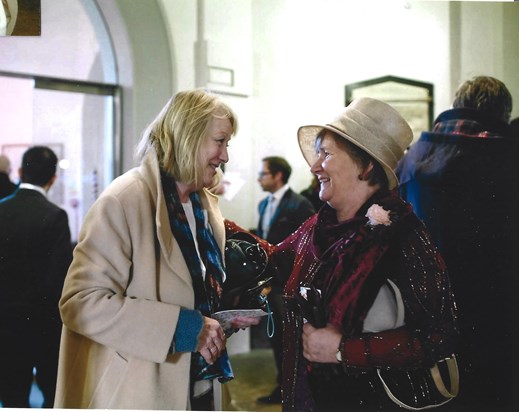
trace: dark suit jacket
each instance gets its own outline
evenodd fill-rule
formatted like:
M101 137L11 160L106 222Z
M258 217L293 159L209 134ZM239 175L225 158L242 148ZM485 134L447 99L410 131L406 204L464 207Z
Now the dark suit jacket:
M49 201L39 192L27 189L20 189L12 196L0 201L0 334L17 339L29 339L33 345L41 345L41 336L34 336L42 333L55 343L56 336L52 331L58 331L58 345L59 339L60 320L58 306L65 276L72 258L70 232L66 212ZM34 340L38 337L38 343Z
M17 185L10 181L9 176L5 173L0 172L0 199L7 197L15 191L17 187Z
M270 229L266 238L269 243L276 244L282 241L297 229L308 218L315 213L315 211L310 201L303 196L288 189L280 201L272 219ZM268 201L268 197L260 202L258 207L260 216L257 233L260 237L264 237L261 225L262 220Z
M278 244L298 229L300 225L315 213L314 207L308 199L290 189L288 189L280 201L277 208L274 213L266 240L272 244ZM259 237L265 238L261 224L262 220L268 201L268 196L260 202L258 207L260 216L258 226L256 233ZM278 279L272 284L276 290L281 290L281 285L287 279ZM290 273L287 267L286 274Z

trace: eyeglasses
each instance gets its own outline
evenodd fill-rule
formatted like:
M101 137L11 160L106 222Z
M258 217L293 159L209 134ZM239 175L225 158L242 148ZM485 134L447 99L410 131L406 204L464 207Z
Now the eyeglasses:
M266 171L266 172L264 171L262 171L258 173L259 178L262 178L267 175L271 175L271 172Z

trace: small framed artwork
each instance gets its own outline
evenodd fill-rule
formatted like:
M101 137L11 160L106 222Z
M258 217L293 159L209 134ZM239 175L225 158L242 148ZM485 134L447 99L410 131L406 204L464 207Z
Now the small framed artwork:
M407 121L412 128L414 137L413 142L419 138L421 132L427 130L431 129L433 120L434 94L434 88L433 84L415 80L392 76L385 76L345 85L345 105L348 105L353 100L359 97L372 97L386 102L395 108Z

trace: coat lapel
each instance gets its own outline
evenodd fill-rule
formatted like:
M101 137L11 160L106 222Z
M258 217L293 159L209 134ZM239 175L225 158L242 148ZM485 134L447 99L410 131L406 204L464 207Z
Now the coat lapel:
M282 211L283 213L289 201L291 196L291 189L288 189L282 197L278 206L276 209L272 218L271 226L274 225L278 218L278 217Z
M161 254L165 262L171 271L179 276L182 280L191 285L192 283L191 275L183 257L182 252L172 234L165 199L163 194L158 161L156 153L152 148L144 159L140 168L142 175L149 187L156 202L155 208L156 212L155 218L156 232Z

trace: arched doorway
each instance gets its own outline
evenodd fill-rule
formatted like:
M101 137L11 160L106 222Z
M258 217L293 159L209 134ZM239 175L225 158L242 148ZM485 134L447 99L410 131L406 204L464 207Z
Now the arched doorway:
M4 38L0 45L0 77L3 93L0 105L3 126L0 132L0 151L12 157L13 169L12 179L16 182L18 165L25 148L35 144L47 144L54 148L62 160L59 179L50 198L68 212L73 240L76 240L85 213L99 194L113 178L133 165L133 149L141 132L171 93L171 61L165 26L158 6L154 0L145 2L115 2L111 0L71 0L64 2L41 0L42 36ZM142 25L137 36L127 29ZM153 47L142 47L142 42L157 45ZM139 9L146 5L146 15Z

